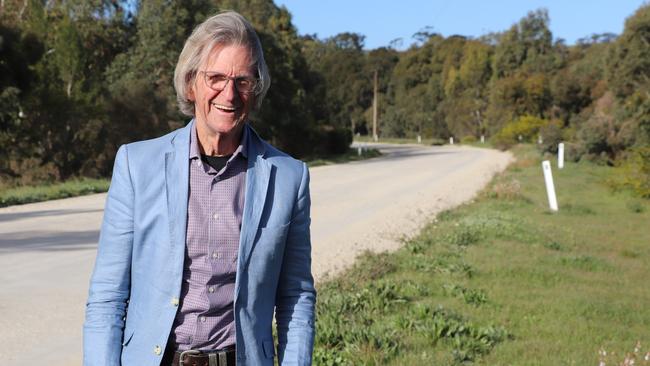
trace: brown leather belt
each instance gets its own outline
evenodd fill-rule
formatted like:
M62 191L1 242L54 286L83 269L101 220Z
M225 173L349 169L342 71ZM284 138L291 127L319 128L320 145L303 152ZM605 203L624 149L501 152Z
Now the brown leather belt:
M206 352L194 350L180 351L175 351L173 357L172 366L236 366L236 352L234 347L228 349L210 352Z

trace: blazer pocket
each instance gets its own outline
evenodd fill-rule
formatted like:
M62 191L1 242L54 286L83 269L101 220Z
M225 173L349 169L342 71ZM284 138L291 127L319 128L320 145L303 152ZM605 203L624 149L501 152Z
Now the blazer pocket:
M275 355L275 351L273 341L268 341L268 340L262 342L263 350L266 357L267 358L273 358Z
M136 324L140 324L140 318L136 308L132 306L128 306L126 314L125 325L123 336L122 346L127 346L131 340L133 336L134 332L136 328Z
M283 243L287 236L290 223L279 226L265 227L259 229L258 236L258 241L263 242L267 242L275 244Z
M128 345L132 338L134 334L134 330L132 329L127 332L124 333L124 337L123 339L122 346L125 347Z
M259 228L259 232L262 234L279 233L286 233L291 223L291 222L280 225L268 226Z

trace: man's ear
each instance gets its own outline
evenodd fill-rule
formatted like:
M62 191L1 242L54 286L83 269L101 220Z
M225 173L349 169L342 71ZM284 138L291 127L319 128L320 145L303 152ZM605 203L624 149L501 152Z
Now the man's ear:
M195 102L195 85L196 87L195 79L193 79L196 77L188 74L186 77L186 83L189 87L186 92L186 98L190 101Z
M186 94L186 98L190 101L195 102L195 98L194 85L191 85Z

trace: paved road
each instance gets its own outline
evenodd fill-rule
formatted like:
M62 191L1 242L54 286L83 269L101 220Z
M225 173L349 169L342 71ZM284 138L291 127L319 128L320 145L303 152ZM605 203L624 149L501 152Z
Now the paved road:
M490 150L456 147L424 147L413 145L375 145L385 153L383 157L359 162L311 169L312 210L313 268L317 280L321 280L326 273L333 274L351 263L356 255L365 249L388 250L398 247L400 237L414 233L432 214L471 198L490 178L496 171L502 170L510 159L510 155ZM94 260L105 198L105 194L87 196L0 209L0 330L0 358L10 365L31 365L68 366L81 364L81 329L88 283Z

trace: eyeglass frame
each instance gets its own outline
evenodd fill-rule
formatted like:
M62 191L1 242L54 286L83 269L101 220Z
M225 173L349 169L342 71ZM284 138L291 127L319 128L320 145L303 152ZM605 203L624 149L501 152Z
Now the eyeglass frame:
M258 94L259 92L260 81L258 78L246 76L239 76L231 77L217 71L200 70L199 73L203 73L204 77L203 78L206 85L209 89L220 92L224 90L230 81L233 81L236 90L239 94L250 95ZM211 87L208 81L209 74L214 75L219 75L225 78L226 81L223 88L219 89ZM254 84L251 90L247 92L243 91L240 91L237 85L237 80L241 80L243 79L250 81Z

